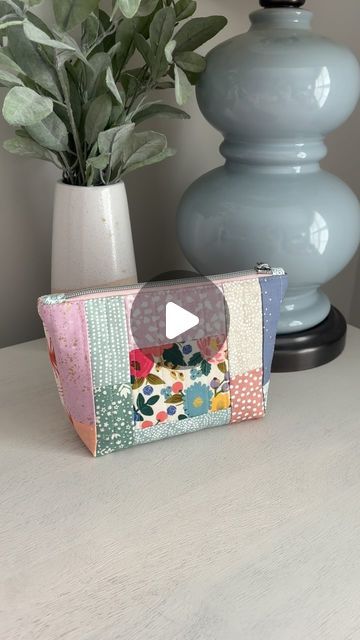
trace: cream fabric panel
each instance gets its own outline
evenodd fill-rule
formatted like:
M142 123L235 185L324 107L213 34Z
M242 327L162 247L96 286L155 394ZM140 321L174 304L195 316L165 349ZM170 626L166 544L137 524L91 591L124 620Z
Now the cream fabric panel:
M230 373L232 377L263 367L263 322L261 288L257 278L240 282L226 283L223 288L231 319L228 331L229 365Z

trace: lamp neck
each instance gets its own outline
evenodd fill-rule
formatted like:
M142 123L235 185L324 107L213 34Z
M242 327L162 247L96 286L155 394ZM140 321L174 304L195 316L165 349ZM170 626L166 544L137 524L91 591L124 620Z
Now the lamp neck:
M284 8L281 10L273 8L258 10L250 14L250 18L253 28L258 29L269 29L273 28L290 29L296 29L309 30L313 15L311 12L304 10L289 8Z

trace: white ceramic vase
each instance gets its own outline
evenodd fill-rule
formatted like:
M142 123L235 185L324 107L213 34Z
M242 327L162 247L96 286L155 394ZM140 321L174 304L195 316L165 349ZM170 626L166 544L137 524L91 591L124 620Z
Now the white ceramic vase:
M61 292L92 287L111 286L136 283L137 277L133 243L126 190L123 182L114 185L91 187L72 186L58 181L55 192L52 246L52 292Z

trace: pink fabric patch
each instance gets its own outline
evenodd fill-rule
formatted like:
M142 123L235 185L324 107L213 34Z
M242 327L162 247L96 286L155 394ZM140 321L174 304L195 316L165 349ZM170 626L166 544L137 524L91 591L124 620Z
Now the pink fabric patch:
M53 305L40 305L39 311L45 326L49 346L50 358L56 379L60 378L63 404L73 420L90 425L95 423L95 414L93 397L92 380L84 302L76 301Z
M231 408L232 412L231 421L233 423L247 420L260 418L264 416L264 403L262 381L262 369L255 369L242 375L238 375L231 379L230 385L231 403Z
M132 308L136 295L130 294L125 297L125 310L127 326L128 340L129 347L129 351L135 350L138 348L132 334L131 327L131 312Z

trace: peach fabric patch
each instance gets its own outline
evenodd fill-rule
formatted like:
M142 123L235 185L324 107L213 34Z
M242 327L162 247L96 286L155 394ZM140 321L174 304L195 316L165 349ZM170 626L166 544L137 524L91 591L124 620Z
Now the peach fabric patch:
M96 426L95 425L80 423L82 422L77 421L70 417L70 420L74 427L78 435L91 452L93 456L96 456L96 442L97 444Z
M260 418L264 416L264 402L262 382L262 368L258 368L240 375L234 376L231 380L230 384L231 404L232 415L231 419L231 423Z

